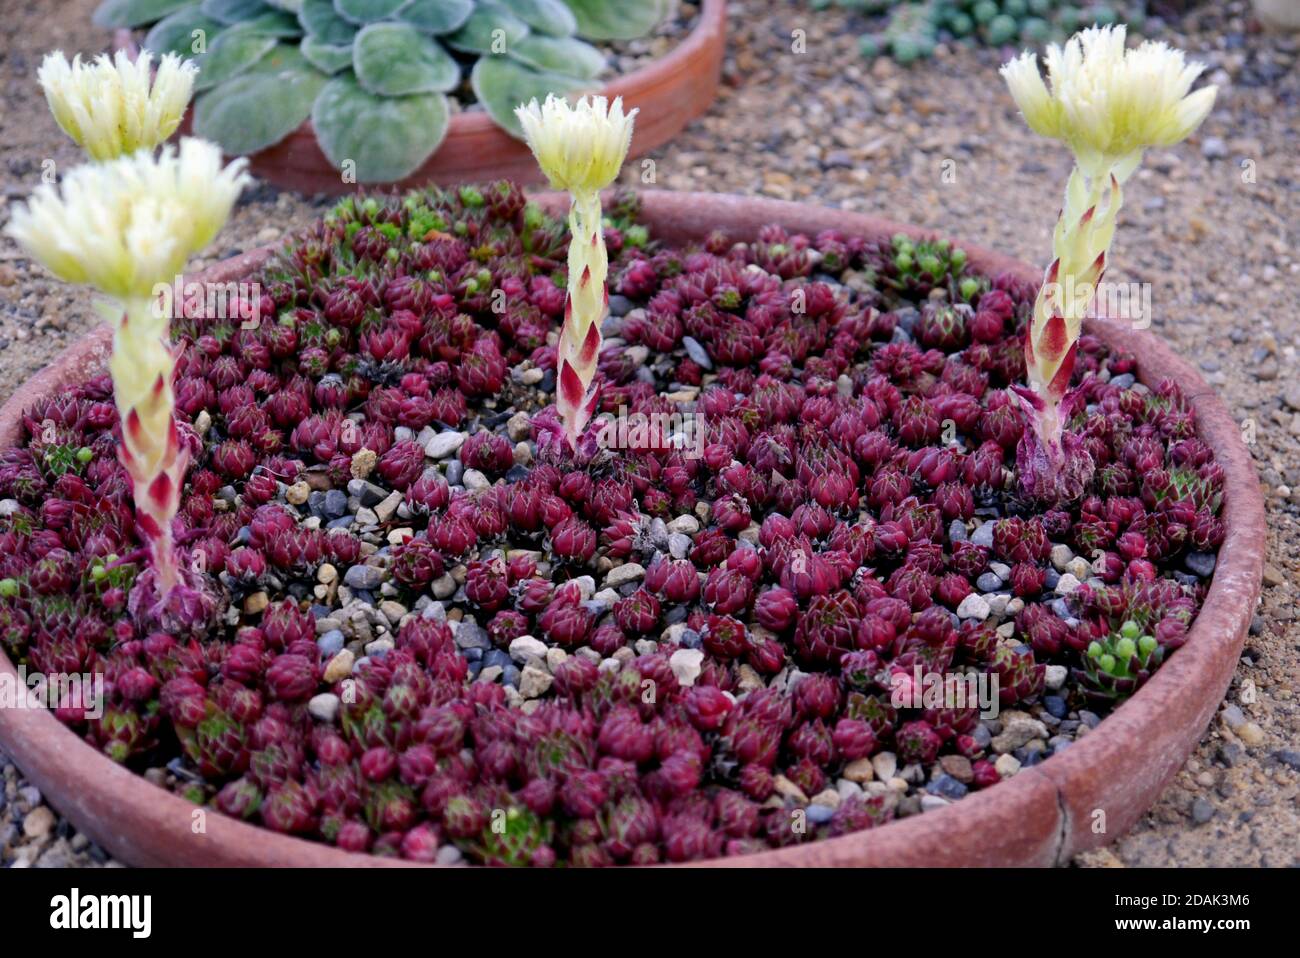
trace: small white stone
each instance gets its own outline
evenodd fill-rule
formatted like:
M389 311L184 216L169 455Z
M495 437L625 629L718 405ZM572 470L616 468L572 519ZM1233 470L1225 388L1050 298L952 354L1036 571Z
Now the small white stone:
M1002 778L1009 778L1015 775L1020 769L1021 765L1020 761L1010 754L1003 754L998 757L994 764L994 768Z
M609 588L616 589L628 583L640 580L645 576L645 568L637 563L629 562L615 567L608 572L604 580L604 585Z
M554 680L552 675L544 670L532 665L527 665L522 669L519 685L519 692L524 698L529 699L537 698L544 694L550 687Z
M957 609L957 614L960 618L981 621L987 618L990 613L990 604L985 598L977 593L970 593L962 600Z
M468 436L465 432L450 431L435 434L425 446L425 455L434 459L450 458L460 449Z
M1081 583L1078 578L1069 573L1064 573L1060 578L1055 589L1056 593L1063 596L1068 595L1078 589Z
M701 673L704 654L702 650L694 649L678 649L670 655L669 664L680 685L692 687Z
M883 781L888 781L894 777L897 767L897 759L893 752L880 752L871 758L871 764L876 778Z
M1047 665L1045 669L1045 684L1048 689L1056 690L1061 688L1064 684L1068 675L1068 667L1060 665Z
M1059 572L1065 573L1068 567L1068 563L1074 558L1074 554L1068 545L1062 544L1057 544L1052 546L1050 553L1050 560L1054 568Z
M524 412L518 412L507 421L506 428L507 434L511 441L517 442L527 439L531 432L531 420L528 414Z
M463 484L467 490L474 491L481 491L489 488L491 484L485 474L478 470L474 469L468 469L464 471L463 480Z
M326 723L333 723L339 711L341 703L339 697L333 693L322 693L313 697L308 704L308 710L310 715L317 720Z
M1071 574L1077 579L1082 582L1090 577L1092 572L1090 563L1085 559L1081 557L1076 557L1067 564L1067 572Z
M667 529L669 533L681 533L690 536L698 532L700 527L699 522L694 516L688 514L684 514L667 523Z
M545 643L529 635L525 635L512 640L507 650L512 659L521 662L530 656L540 659L545 660L548 652L548 648Z

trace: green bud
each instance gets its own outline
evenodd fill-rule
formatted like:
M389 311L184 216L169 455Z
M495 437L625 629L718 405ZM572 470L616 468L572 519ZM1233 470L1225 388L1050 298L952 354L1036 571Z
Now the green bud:
M1150 635L1143 635L1138 641L1138 649L1143 657L1151 655L1156 650L1158 642Z
M959 289L960 294L964 300L969 301L979 292L980 284L978 280L973 277L967 277L960 282Z
M1110 673L1115 670L1116 660L1114 656L1109 654L1103 654L1098 660L1098 667L1105 672Z
M902 252L895 256L895 265L900 271L905 272L911 270L913 263L912 256L906 252Z
M1128 638L1122 638L1115 644L1116 653L1118 657L1124 660L1128 660L1135 655L1137 648L1136 642L1132 639Z
M6 578L0 581L0 597L14 597L18 595L19 591L19 583L14 578Z
M104 565L100 564L96 564L91 568L90 573L91 578L96 581L102 581L107 575L107 571Z
M460 188L459 194L461 200L466 206L473 207L480 207L484 205L485 201L481 192L473 186L464 186Z
M534 203L528 202L524 209L524 224L526 229L531 230L541 228L544 224L545 220L545 216L541 208Z
M1089 658L1097 659L1102 655L1103 649L1102 645L1096 641L1092 641L1087 648L1087 654Z
M966 251L962 248L958 247L951 252L950 257L950 263L954 272L960 271L966 263L968 258Z
M1120 626L1119 633L1122 637L1136 640L1141 634L1140 628L1134 620L1127 620Z
M91 448L83 446L76 452L76 457L80 463L87 464L93 459L93 452Z
M643 248L649 241L649 234L648 229L644 226L639 224L635 224L628 227L624 232L623 236L626 244L635 248Z
M940 275L943 271L943 265L941 260L935 254L925 254L920 259L918 265L923 272L936 277Z

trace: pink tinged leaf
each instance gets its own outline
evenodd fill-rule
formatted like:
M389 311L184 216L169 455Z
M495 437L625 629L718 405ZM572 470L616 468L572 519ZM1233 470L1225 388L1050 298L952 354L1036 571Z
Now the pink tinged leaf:
M1027 387L1016 384L1010 387L1013 394L1019 401L1020 407L1031 416L1046 409L1046 405L1040 395Z
M1095 212L1095 206L1088 209L1081 217L1079 223L1080 227L1086 226L1091 220Z
M1059 401L1065 394L1068 389L1077 358L1078 343L1076 340L1070 347L1047 388L1048 396L1054 401Z
M143 427L137 407L132 407L127 417L126 428L127 437L133 445L140 446L144 445L144 438Z
M601 335L596 323L592 323L589 327L576 360L579 365L585 368L595 362L601 345Z
M1058 313L1054 312L1048 319L1044 326L1038 349L1049 363L1056 360L1069 348L1069 335L1064 318Z
M1046 280L1046 284L1055 284L1058 280L1060 264L1059 257L1053 260L1047 271Z
M155 477L148 487L148 496L151 503L158 511L166 513L175 507L176 488L168 474L164 472Z
M584 289L591 284L591 275L590 266L584 266L579 285Z
M144 533L147 538L154 539L161 537L162 533L161 527L153 517L147 513L139 511L136 517L136 526Z
M590 392L586 401L583 406L582 410L584 414L584 422L590 419L595 411L601 390L598 383Z
M579 406L583 399L584 393L584 387L576 371L570 363L562 361L559 379L560 397L571 409Z
M1036 358L1033 343L1033 324L1031 323L1026 328L1024 340L1024 349L1026 365L1028 369L1032 369L1036 367Z

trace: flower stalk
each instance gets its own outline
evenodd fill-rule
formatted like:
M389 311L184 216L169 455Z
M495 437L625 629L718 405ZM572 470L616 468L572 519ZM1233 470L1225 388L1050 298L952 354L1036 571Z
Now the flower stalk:
M45 267L64 281L91 286L110 299L101 312L116 325L109 366L124 439L118 453L132 480L138 527L147 539L153 563L152 585L160 602L167 599L183 578L171 533L187 463L173 415L173 387L176 353L169 341L170 310L168 297L158 298L157 288L169 289L191 255L208 245L227 220L237 195L248 180L242 159L222 169L220 150L209 142L186 138L178 148L165 146L157 157L146 148L125 157L72 169L59 186L44 184L23 204L16 204L6 231Z
M1050 87L1041 78L1034 53L1027 51L1000 69L1029 127L1041 135L1066 143L1076 158L1053 237L1053 257L1040 288L1024 344L1028 387L1014 387L1031 422L1016 454L1023 487L1032 498L1063 502L1081 494L1094 470L1090 456L1065 428L1076 404L1069 390L1083 318L1091 311L1107 265L1107 256L1122 201L1122 184L1138 168L1145 148L1177 144L1191 134L1207 115L1217 91L1211 86L1189 93L1203 66L1185 63L1182 52L1151 40L1126 51L1126 30L1122 26L1085 29L1061 47L1052 43L1045 53Z
M578 440L595 411L600 391L593 386L602 342L600 326L608 307L608 257L603 235L600 192L616 180L629 147L636 109L624 114L620 97L609 105L604 97L581 98L575 108L562 99L550 95L540 107L535 99L516 109L529 146L553 188L566 190L572 199L569 213L568 288L563 325L557 351L557 404L568 445L576 450Z

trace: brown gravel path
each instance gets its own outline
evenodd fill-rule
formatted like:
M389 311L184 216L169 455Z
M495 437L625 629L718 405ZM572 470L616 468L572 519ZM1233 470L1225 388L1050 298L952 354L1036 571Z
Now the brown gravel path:
M1300 264L1292 250L1300 217L1300 81L1297 77L1297 36L1261 35L1250 26L1243 0L1206 5L1161 35L1206 61L1221 90L1216 109L1192 143L1151 153L1128 189L1110 276L1153 284L1154 329L1199 366L1250 430L1270 513L1270 558L1261 608L1222 714L1157 805L1133 831L1106 850L1079 857L1079 865L1300 865L1300 711L1295 688L1300 669L1300 633L1296 610L1300 579L1300 385L1295 373L1300 326L1292 307ZM732 35L723 93L711 112L655 157L656 185L806 200L874 212L945 231L1041 262L1070 161L1064 150L1046 147L1024 129L996 73L997 52L941 49L933 62L910 70L858 58L855 38L865 24L837 11L813 13L794 0L732 2ZM39 180L43 163L73 164L79 157L46 113L33 79L40 58L50 48L97 53L105 39L88 21L96 0L35 0L0 17L0 181L6 201L25 196ZM0 240L0 399L93 323L85 297L49 281L6 240ZM22 864L91 863L93 848L45 809L17 770L0 758L5 780L0 805L0 860ZM249 192L213 254L222 257L278 238L328 205L262 186ZM805 30L806 52L791 52L795 30Z

